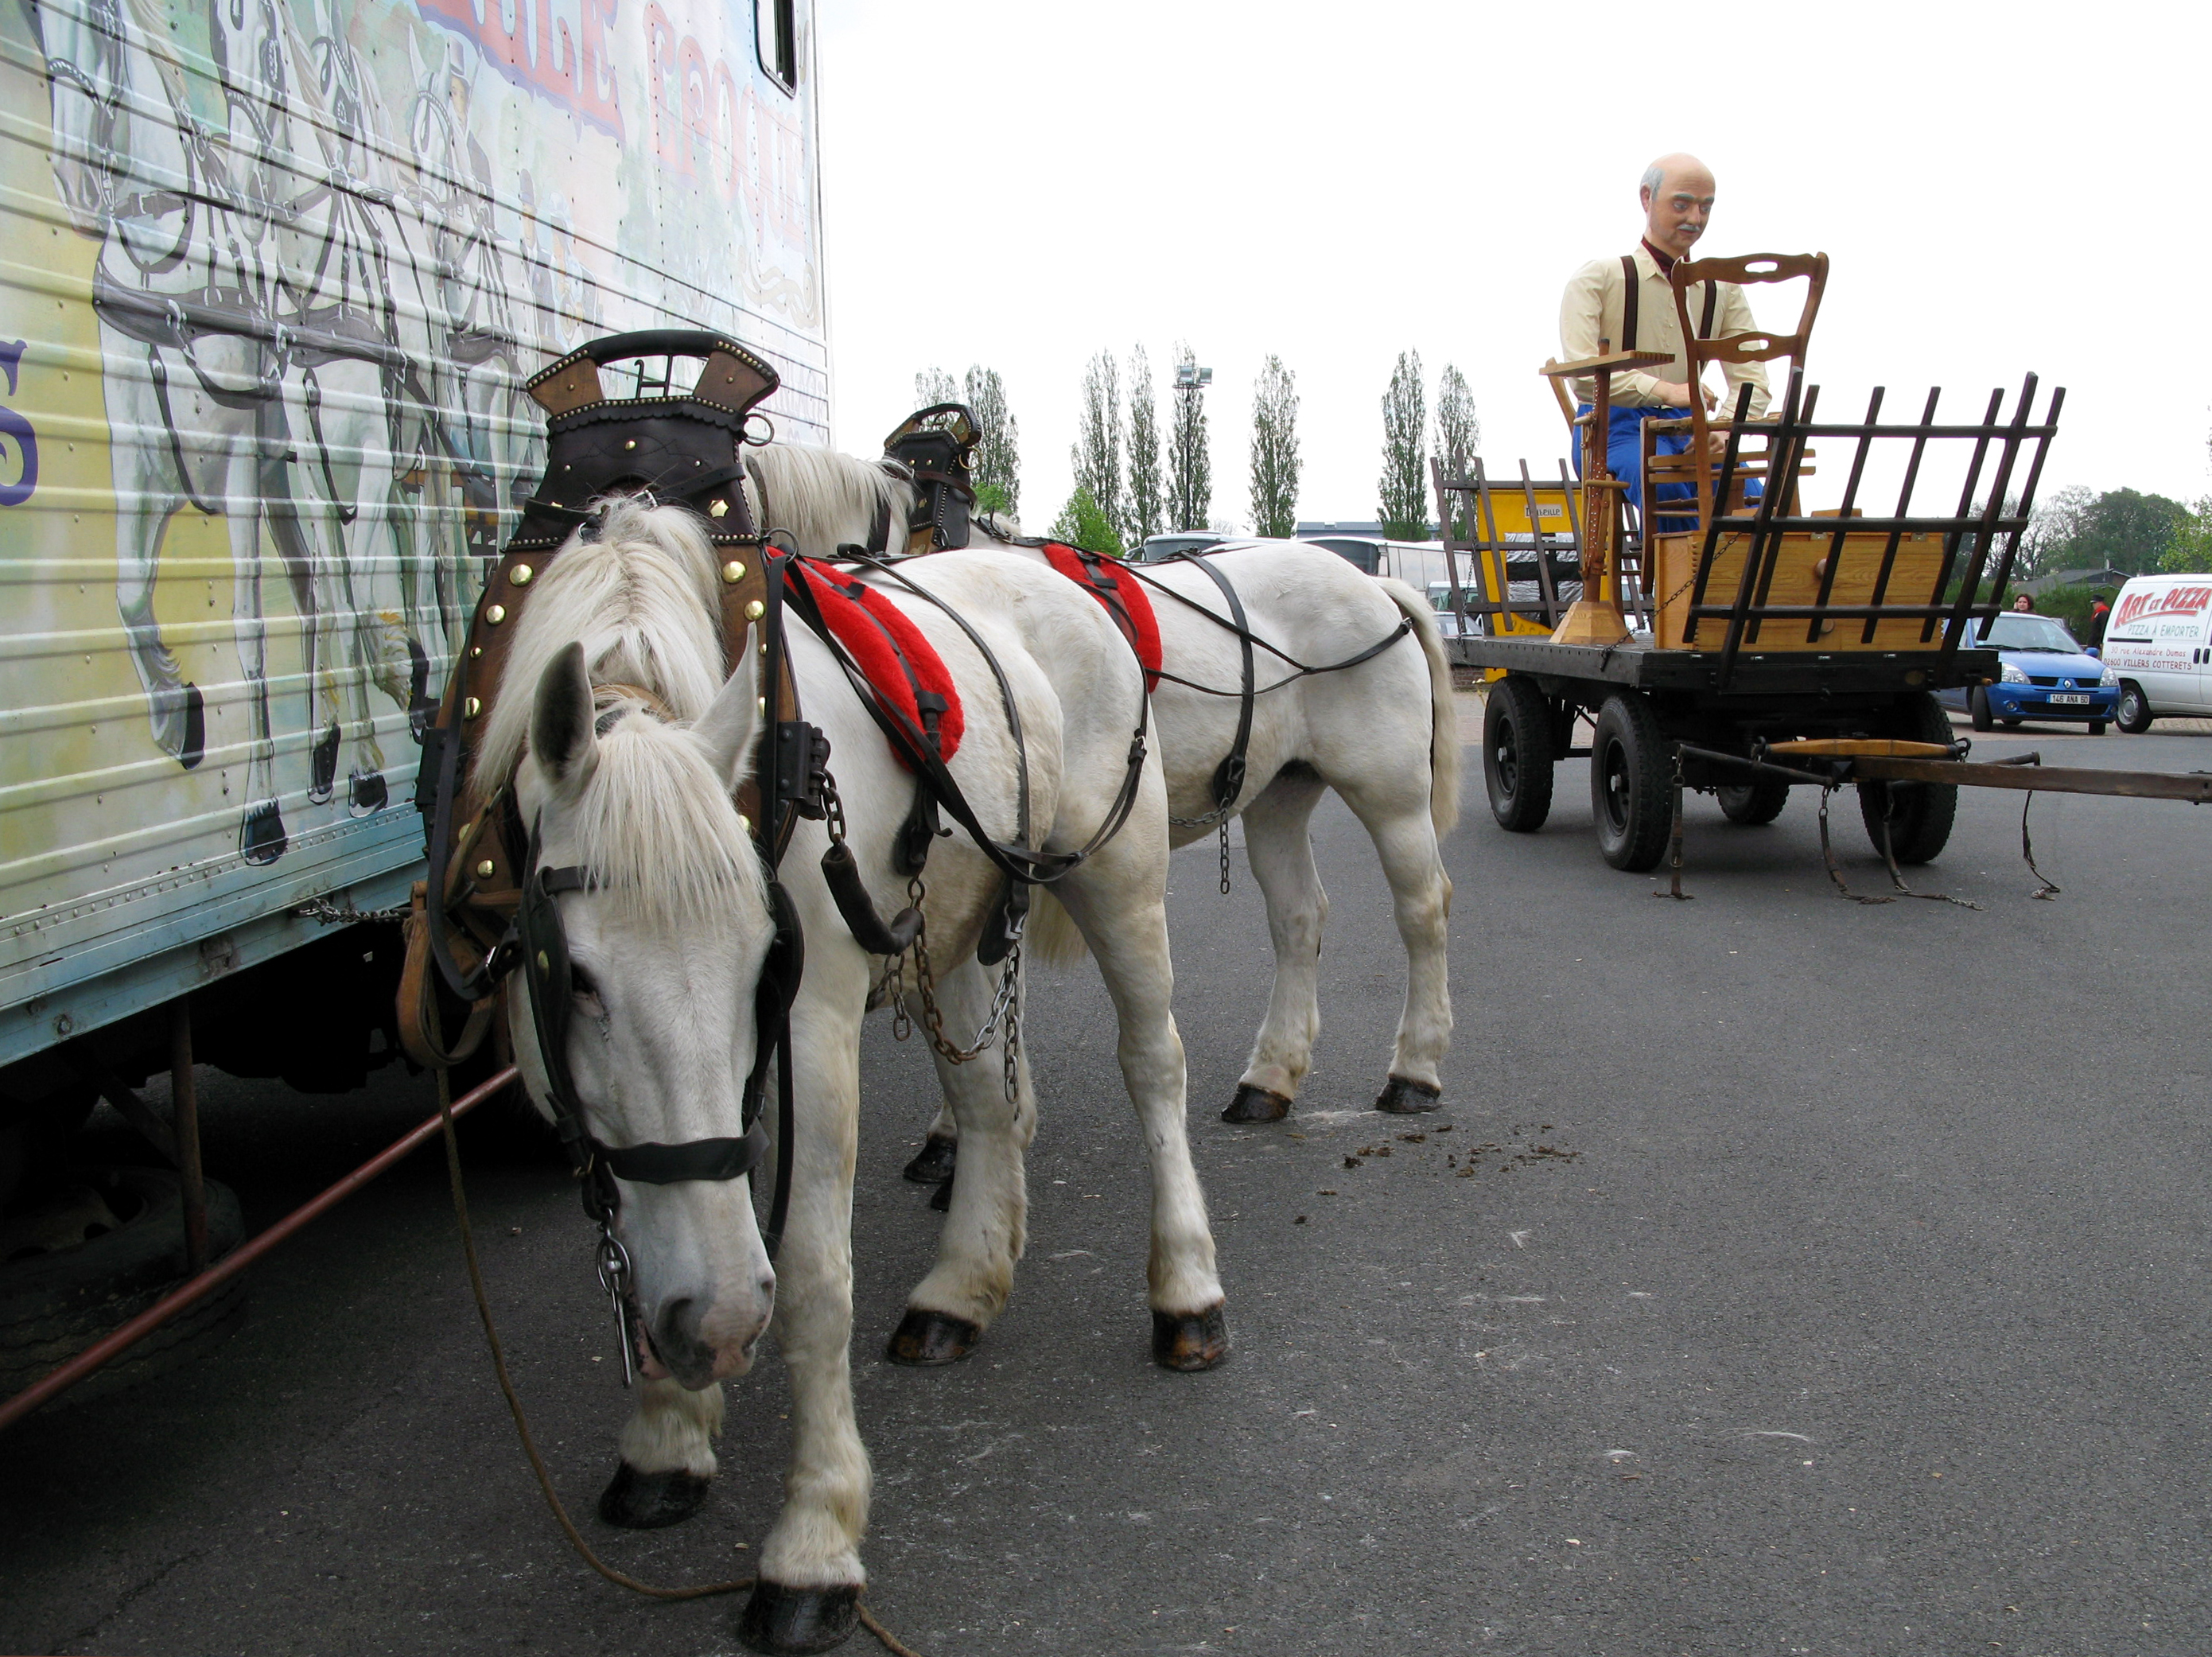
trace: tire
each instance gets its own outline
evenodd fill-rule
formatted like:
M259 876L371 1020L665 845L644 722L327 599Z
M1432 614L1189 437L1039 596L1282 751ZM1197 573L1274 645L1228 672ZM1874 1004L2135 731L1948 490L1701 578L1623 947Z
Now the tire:
M0 1397L19 1392L147 1307L181 1281L185 1272L181 1181L175 1173L143 1167L106 1170L89 1182L122 1223L75 1246L40 1250L0 1264ZM234 1277L63 1396L64 1404L112 1393L177 1367L222 1341L242 1322L246 1302L245 1277ZM209 1256L220 1258L243 1240L243 1222L237 1198L228 1188L211 1181L207 1184Z
M2087 734L2093 736L2101 736L2106 733L2106 722L2100 720L2089 722L2087 728Z
M1492 685L1486 698L1483 730L1483 763L1485 780L1492 814L1502 827L1515 832L1535 832L1546 820L1551 807L1556 758L1552 706L1534 684L1527 679L1510 676Z
M1590 765L1592 810L1601 853L1613 868L1640 874L1656 867L1665 852L1671 825L1670 771L1667 763L1665 740L1648 703L1638 694L1618 691L1608 698L1599 712L1593 737Z
M2001 721L2002 725L2008 730L2013 730L2020 728L2025 721L2021 717L2007 717Z
M1863 821L1875 850L1881 850L1886 819L1892 853L1899 865L1923 864L1936 859L1947 844L1955 819L1958 790L1955 785L1869 782L1857 784ZM1948 744L1953 740L1948 717L1933 693L1921 692L1893 709L1889 734L1904 740Z
M2132 680L2123 680L2122 693L2116 710L2114 722L2122 732L2131 734L2144 734L2151 728L2155 716L2140 686Z
M1969 709L1972 728L1978 732L1987 732L1994 728L1994 721L1990 710L1985 686L1975 685L1969 693Z
M1783 779L1756 773L1751 783L1718 787L1717 792L1722 812L1730 822L1747 826L1763 825L1775 821L1788 802L1791 784Z

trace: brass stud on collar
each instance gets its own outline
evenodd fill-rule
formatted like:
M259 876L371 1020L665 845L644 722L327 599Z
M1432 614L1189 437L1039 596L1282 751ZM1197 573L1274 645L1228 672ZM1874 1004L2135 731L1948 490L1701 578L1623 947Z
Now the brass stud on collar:
M480 645L472 645L469 653L471 659L481 658L483 653L483 647Z
M482 704L480 699L472 696L465 699L464 711L465 718L473 719L482 712Z
M634 451L637 447L637 439L633 438L625 440L623 447L626 451Z
M487 624L495 626L503 622L507 613L504 606L495 604L489 606L484 613Z
M721 569L721 578L726 584L734 585L742 582L747 572L747 567L742 561L732 560L724 564Z
M540 973L550 973L550 957L548 952L541 950L537 953L536 961Z
M741 832L748 833L751 832L752 825L750 819L745 813L738 813L738 819L740 827Z
M719 520L725 516L728 510L728 503L725 499L718 498L710 503L708 509L709 516Z
M476 874L478 879L490 879L495 873L495 864L492 860L487 859L479 862L476 867Z
M755 600L748 602L745 607L745 613L748 618L753 620L759 620L765 614L765 606L763 600Z
M508 579L511 585L517 587L526 587L534 577L534 571L530 564L521 564L514 566L509 574Z

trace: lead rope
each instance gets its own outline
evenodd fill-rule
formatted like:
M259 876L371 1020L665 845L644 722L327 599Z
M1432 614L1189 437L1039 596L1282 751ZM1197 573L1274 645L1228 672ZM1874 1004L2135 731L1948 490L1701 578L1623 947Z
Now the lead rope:
M659 1600L680 1601L736 1593L753 1587L757 1579L752 1578L672 1588L647 1583L607 1564L596 1555L574 1524L553 1485L549 1469L532 1433L508 1368L486 1293L465 1191L452 1111L450 1071L440 1067L436 1071L440 1113L450 1185L473 1296L485 1335L497 1382L510 1411L523 1450L550 1512L574 1551L600 1576L619 1586ZM861 1602L855 1606L859 1622L895 1657L921 1657L886 1630Z
M2024 799L2021 822L2021 837L2023 857L2027 866L2039 882L2039 889L2031 894L2033 899L2051 901L2062 893L2063 889L2043 875L2035 861L2029 833L2028 814L2035 793L2030 789Z

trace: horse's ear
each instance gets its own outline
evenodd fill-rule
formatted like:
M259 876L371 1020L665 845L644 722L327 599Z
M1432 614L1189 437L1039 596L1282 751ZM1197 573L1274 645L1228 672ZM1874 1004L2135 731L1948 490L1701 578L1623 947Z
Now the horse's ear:
M532 753L549 777L556 782L567 782L595 758L597 739L593 726L593 698L580 642L572 642L554 657L541 677L532 715L531 738Z
M749 625L745 649L737 667L709 707L695 724L694 732L707 747L710 764L726 787L734 789L744 778L760 728L759 650L757 630Z

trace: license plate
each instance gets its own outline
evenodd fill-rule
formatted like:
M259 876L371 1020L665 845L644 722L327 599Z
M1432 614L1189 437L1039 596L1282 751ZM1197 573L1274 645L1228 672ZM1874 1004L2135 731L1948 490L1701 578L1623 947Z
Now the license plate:
M2093 699L2088 694L2053 693L2048 698L2051 703L2058 705L2076 705L2087 706Z

